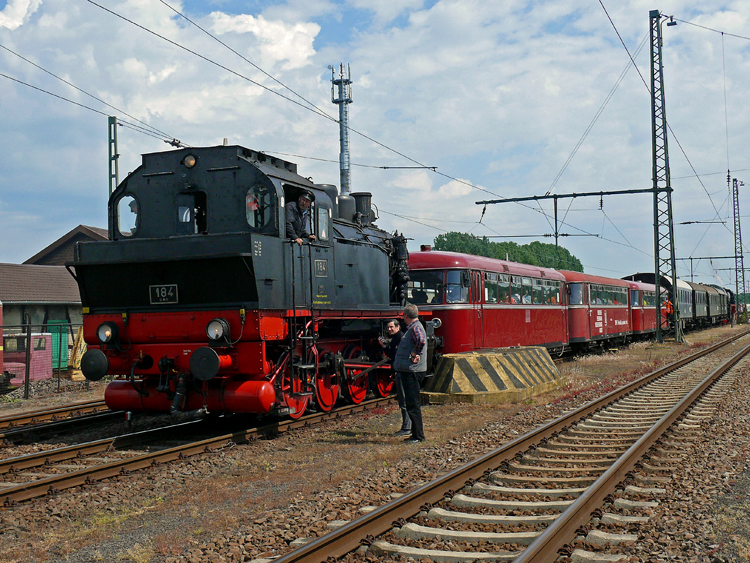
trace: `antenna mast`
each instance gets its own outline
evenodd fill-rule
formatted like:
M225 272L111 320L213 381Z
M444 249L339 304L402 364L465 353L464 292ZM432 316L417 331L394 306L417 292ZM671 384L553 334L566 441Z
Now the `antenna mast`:
M335 70L333 66L328 67L332 73L331 83L332 81L331 98L333 103L339 106L340 146L340 173L341 195L349 194L351 185L349 142L348 106L352 101L352 91L349 65L344 69L342 62L339 71L339 78L335 78Z

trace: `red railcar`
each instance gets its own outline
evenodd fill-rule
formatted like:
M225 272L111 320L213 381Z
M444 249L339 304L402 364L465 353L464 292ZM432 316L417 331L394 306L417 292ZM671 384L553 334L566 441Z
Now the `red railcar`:
M4 369L4 361L3 356L4 358L3 341L3 315L2 310L3 308L1 300L0 303L0 378L4 375L5 370Z
M656 299L655 286L651 284L629 280L630 292L631 324L633 337L650 336L656 332L656 322L655 301Z
M568 306L570 343L577 346L601 341L625 340L631 332L631 319L629 303L629 286L631 282L569 271L560 271L568 283L569 302Z
M434 318L440 318L441 324L435 334L442 339L442 353L458 353L477 349L529 345L544 345L552 350L561 351L568 347L568 317L566 307L565 277L556 270L506 261L457 253L425 250L410 253L409 262L410 281L407 300L417 305L422 312L430 311Z

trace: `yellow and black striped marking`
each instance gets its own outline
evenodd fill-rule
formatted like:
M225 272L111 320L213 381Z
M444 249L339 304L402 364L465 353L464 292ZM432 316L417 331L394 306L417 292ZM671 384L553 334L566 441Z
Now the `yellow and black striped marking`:
M495 349L476 352L444 355L440 360L434 375L427 383L422 392L423 402L432 403L461 402L481 403L510 402L520 401L562 386L565 382L557 370L545 347L525 347L521 348Z

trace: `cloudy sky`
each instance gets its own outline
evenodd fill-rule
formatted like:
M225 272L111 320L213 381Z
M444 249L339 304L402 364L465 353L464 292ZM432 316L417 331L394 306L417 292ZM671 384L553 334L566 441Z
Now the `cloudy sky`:
M650 95L640 76L631 66L619 33L647 83L649 79L649 10L656 9L679 20L678 26L663 28L666 113L675 137L669 137L675 222L696 222L675 227L677 257L729 256L734 254L732 207L726 180L727 169L750 186L750 114L747 103L750 81L750 3L738 1L663 1L661 5L640 0L541 1L439 0L291 0L287 2L208 0L39 0L0 0L0 262L22 262L79 224L105 227L108 178L106 114L157 128L156 138L125 127L119 128L120 178L140 164L140 154L170 149L162 140L173 137L193 146L220 144L224 140L258 150L285 154L318 183L338 183L338 125L311 110L310 103L335 118L328 65L350 64L355 102L350 106L353 191L372 191L382 228L406 232L414 249L448 230L490 236L537 235L542 242L552 242L551 203L489 205L482 220L478 200L525 196L651 187ZM653 269L653 214L650 194L594 199L560 200L561 233L599 235L561 238L561 244L582 260L586 272L615 277ZM733 260L694 261L695 281L734 284ZM739 205L750 228L750 198L743 191ZM175 13L179 11L246 59L242 58ZM91 108L77 106L15 81L21 81ZM690 280L690 262L680 261L678 275ZM67 80L97 100L47 74L38 66ZM409 168L415 162L438 170Z

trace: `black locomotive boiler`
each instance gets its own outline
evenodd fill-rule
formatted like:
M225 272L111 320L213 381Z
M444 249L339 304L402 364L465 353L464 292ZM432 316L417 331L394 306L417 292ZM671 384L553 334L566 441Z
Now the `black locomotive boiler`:
M295 164L235 145L186 149L143 155L142 164L119 185L109 199L109 241L80 243L70 269L79 284L84 314L84 333L89 349L82 359L82 371L90 381L120 373L106 388L105 398L110 409L181 414L200 412L280 413L299 418L311 404L329 411L342 394L355 403L363 401L370 385L379 395L388 396L392 387L392 370L376 362L376 340L384 320L400 312L408 279L406 240L376 227L369 193L339 194L336 186L316 184L298 174ZM304 190L312 194L311 229L317 240L299 245L285 236L285 204L296 200Z

